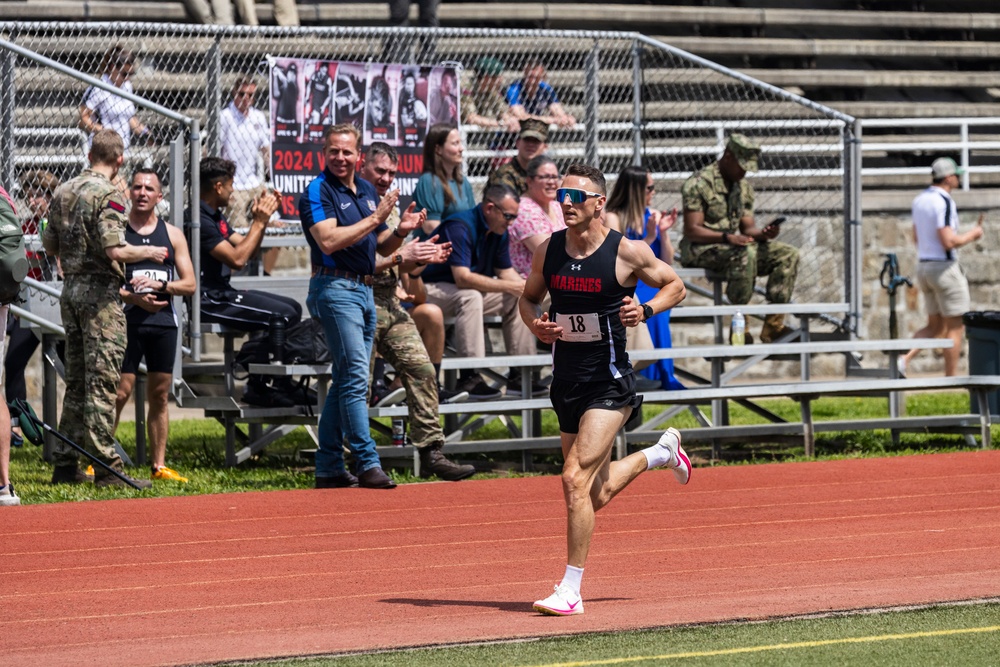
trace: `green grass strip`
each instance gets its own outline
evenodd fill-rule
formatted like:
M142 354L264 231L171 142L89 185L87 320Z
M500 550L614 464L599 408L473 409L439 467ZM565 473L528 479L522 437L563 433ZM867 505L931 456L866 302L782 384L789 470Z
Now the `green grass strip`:
M617 658L602 660L549 663L532 667L588 667L596 665L608 665L623 664L644 661L653 661L721 656L805 648L816 648L841 644L857 644L967 634L996 632L1000 631L1000 626L989 626L985 627L953 629L862 637L854 637L826 640L799 642L727 649Z

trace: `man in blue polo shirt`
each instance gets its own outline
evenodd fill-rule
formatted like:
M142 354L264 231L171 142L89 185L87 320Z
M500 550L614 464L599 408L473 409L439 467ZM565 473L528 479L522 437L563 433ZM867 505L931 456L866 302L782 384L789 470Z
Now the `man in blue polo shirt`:
M329 390L319 422L319 446L316 455L316 488L335 488L359 486L369 488L393 488L397 485L382 469L369 428L367 405L369 362L376 324L376 314L372 289L376 249L384 256L391 255L411 231L420 227L424 216L413 212L414 204L405 211L395 232L384 223L397 204L398 190L389 192L380 199L373 185L355 174L361 146L361 134L352 123L331 126L324 135L325 170L308 185L299 202L302 226L311 249L312 272L307 303L311 315L322 322L331 353L332 373ZM343 453L344 440L354 457L358 477L346 471Z
M454 317L454 343L459 355L465 357L485 357L485 331L483 321L485 315L501 315L506 352L512 355L533 354L535 349L533 336L519 317L517 303L525 282L512 267L509 255L507 227L517 217L520 195L507 185L495 184L487 187L481 203L474 208L457 213L445 219L436 231L440 242L452 242L452 253L446 264L428 265L422 274L429 302L439 306L446 317ZM457 390L469 392L471 398L480 400L499 397L500 392L488 386L474 370L463 371ZM508 381L508 395L520 390L520 379L515 382Z
M544 63L539 59L527 61L523 78L514 82L507 88L506 96L512 115L520 121L532 118L540 120L549 125L555 124L561 127L571 127L576 124L576 119L565 111L551 85L544 81L546 72Z

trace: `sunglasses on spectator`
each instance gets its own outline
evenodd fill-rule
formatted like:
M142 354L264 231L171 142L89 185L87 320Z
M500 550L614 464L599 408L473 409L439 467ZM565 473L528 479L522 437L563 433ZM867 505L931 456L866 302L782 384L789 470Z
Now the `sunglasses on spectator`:
M646 191L649 192L653 192L656 190L656 186L654 185L650 185L646 186Z
M490 200L487 200L492 204L493 204L502 215L505 221L510 222L517 218L517 214L504 212L497 203Z
M605 196L599 193L591 192L573 188L559 188L556 192L556 201L563 202L568 197L573 204L581 204L591 197L600 197Z

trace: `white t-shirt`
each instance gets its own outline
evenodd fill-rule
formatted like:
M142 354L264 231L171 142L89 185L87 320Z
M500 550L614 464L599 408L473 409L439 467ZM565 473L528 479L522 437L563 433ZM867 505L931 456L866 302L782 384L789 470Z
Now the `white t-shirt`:
M937 186L932 185L915 198L912 204L912 217L917 239L918 256L920 260L936 260L943 261L956 259L954 251L947 251L941 243L938 231L946 226L950 226L956 233L958 229L958 217L957 206L947 191Z
M230 103L220 114L220 135L221 157L234 161L236 168L233 187L237 190L246 190L255 188L262 183L258 171L258 160L262 148L269 146L270 134L267 118L260 110L250 107L248 115L243 115L236 107L234 103Z
M95 114L97 122L103 127L113 129L122 137L126 149L130 147L131 133L130 121L136 112L136 107L132 102L110 92L94 87L89 87L84 94L83 103L89 110ZM133 93L133 88L131 82L126 80L120 88L127 93ZM100 78L106 83L111 84L110 77L106 74ZM88 152L92 141L93 135L88 136Z

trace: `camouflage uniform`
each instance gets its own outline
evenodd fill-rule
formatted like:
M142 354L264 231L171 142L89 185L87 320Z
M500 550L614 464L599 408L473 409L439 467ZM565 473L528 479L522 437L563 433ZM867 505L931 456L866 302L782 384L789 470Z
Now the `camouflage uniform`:
M758 275L769 276L766 290L767 300L773 303L790 303L797 273L798 250L792 246L778 241L759 242L744 246L723 243L693 244L684 237L680 244L682 266L704 268L725 275L727 283L726 295L733 304L747 304L753 293L755 280ZM740 219L747 216L753 216L755 195L752 187L745 178L727 189L717 162L713 162L686 180L681 189L684 211L700 212L704 213L704 227L710 230L732 234L740 234Z
M107 258L105 248L125 245L126 208L122 194L104 175L86 169L82 174L60 187L54 195L49 213L49 222L43 234L43 243L48 252L59 255L65 278L61 301L61 313L66 335L65 360L66 389L59 429L67 437L116 470L122 470L122 462L114 448L114 421L120 370L126 347L126 321L118 291L124 280L124 265ZM77 452L60 441L52 454L55 467L77 467ZM97 478L109 475L98 467Z
M501 166L490 174L487 185L487 187L492 186L499 183L507 185L512 188L522 196L527 190L527 184L526 182L527 174L526 170L522 168L516 157L509 162Z
M463 90L461 108L461 121L466 124L469 116L476 115L501 120L510 108L505 98L501 92L487 89L482 90L477 87L470 89Z
M410 424L409 434L413 445L418 448L444 445L444 436L440 423L436 372L415 324L409 314L402 306L396 294L398 276L394 267L374 276L373 291L377 320L371 362L373 367L376 353L382 356L399 374L406 392ZM386 222L393 230L399 221L399 211L395 211Z

